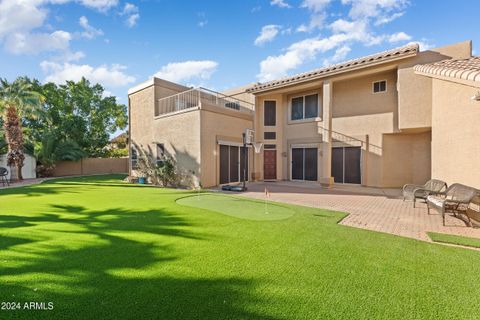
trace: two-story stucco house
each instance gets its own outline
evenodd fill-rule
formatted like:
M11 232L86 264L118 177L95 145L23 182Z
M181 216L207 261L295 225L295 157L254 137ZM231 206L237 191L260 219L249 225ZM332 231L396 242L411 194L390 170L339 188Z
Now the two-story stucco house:
M151 150L151 154L160 160L165 153L170 154L185 173L185 184L201 184L205 187L240 181L246 167L248 180L293 180L324 184L345 183L377 187L398 187L406 183L423 183L431 177L443 178L449 182L467 182L480 188L480 175L461 173L462 169L448 170L444 168L458 163L472 167L472 162L479 160L480 151L474 140L463 136L462 146L455 149L459 162L444 160L449 154L443 144L455 145L448 137L458 137L464 128L470 135L480 136L480 128L471 117L480 120L480 103L471 99L478 89L480 77L465 80L445 76L441 79L429 70L438 70L436 63L470 60L467 69L478 67L479 59L471 57L471 42L467 41L445 47L420 51L418 45L410 45L266 83L258 83L221 94L201 89L192 89L159 79L152 79L129 90L130 122L130 140L135 146ZM249 147L247 161L242 156L242 134L247 128L255 130L255 140L264 143L260 153L254 153ZM465 119L464 123L446 123L445 114L459 112L463 115L449 117ZM134 174L136 151L131 153L131 170ZM457 92L457 85L463 95L453 94L454 98L447 91ZM454 104L449 107L445 101Z

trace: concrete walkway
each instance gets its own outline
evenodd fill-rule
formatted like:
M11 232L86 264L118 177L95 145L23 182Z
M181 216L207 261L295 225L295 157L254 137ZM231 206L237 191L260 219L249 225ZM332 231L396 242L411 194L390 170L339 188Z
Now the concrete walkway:
M1 183L0 184L0 189L13 188L26 186L38 184L42 183L43 181L51 179L52 178L37 178L35 179L25 179L21 181L18 181L10 183L9 184L8 186Z
M417 208L413 208L412 202L402 201L400 189L384 189L342 185L336 185L332 188L324 188L315 183L279 182L257 182L248 184L248 191L238 195L260 199L265 199L265 186L270 194L269 200L346 212L350 214L340 224L354 227L393 234L426 241L431 241L426 233L430 231L471 237L480 238L480 229L476 229L466 226L464 222L452 216L447 216L446 222L447 226L443 226L441 216L435 213L428 215L426 204L417 202Z

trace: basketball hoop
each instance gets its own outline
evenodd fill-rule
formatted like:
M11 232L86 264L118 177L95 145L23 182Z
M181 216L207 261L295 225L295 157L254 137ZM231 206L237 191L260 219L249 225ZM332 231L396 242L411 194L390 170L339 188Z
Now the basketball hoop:
M248 144L252 144L254 140L254 130L250 129L245 129L245 143Z
M263 145L263 143L253 142L251 143L254 149L255 153L259 154L261 151L261 149Z

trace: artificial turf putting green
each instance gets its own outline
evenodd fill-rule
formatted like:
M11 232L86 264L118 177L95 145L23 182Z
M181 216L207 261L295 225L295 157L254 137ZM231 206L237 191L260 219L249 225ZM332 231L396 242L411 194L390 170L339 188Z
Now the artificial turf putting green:
M257 221L268 220L279 220L288 218L295 214L295 211L283 205L275 203L251 200L247 201L243 198L219 194L199 193L199 194L183 197L177 200L178 204L191 207L209 210L237 218Z
M459 245L477 248L480 248L480 239L461 236L431 232L428 232L428 236L435 242L438 242L450 244Z
M54 309L49 311L0 310L0 319L354 319L477 319L480 312L479 251L444 246L342 226L337 223L345 214L297 206L285 206L296 213L289 218L270 221L253 221L177 204L176 199L195 193L182 191L124 184L118 175L54 180L39 185L14 189L0 190L0 302L54 302Z

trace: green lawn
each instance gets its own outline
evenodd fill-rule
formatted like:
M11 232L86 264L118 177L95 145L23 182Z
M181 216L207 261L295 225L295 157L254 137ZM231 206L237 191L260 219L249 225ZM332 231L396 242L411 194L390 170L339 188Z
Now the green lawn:
M196 193L123 184L117 176L57 180L34 186L0 191L0 301L29 302L54 302L54 311L0 311L0 319L191 319L478 319L480 312L479 252L443 246L337 225L344 214L304 207L269 204L269 214L275 215L274 209L285 210L273 220L257 221L262 214L263 202L244 201L244 210L236 210L243 204L220 196L200 195L200 206L211 210L192 207L193 196L188 200L176 200Z
M480 239L461 236L431 232L429 232L428 235L433 241L438 242L450 244L459 245L477 248L480 248Z

